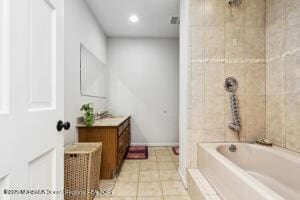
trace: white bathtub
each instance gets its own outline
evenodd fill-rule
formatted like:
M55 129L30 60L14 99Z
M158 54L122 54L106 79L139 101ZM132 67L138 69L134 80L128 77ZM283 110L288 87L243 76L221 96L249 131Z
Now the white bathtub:
M230 144L207 143L205 144L199 144L198 151L198 168L211 184L222 198L226 200L253 200L268 199L273 200L277 199L296 200L300 200L300 157L295 153L290 153L279 147L266 147L253 144L240 143L234 144L237 148L236 152L230 152L229 149Z

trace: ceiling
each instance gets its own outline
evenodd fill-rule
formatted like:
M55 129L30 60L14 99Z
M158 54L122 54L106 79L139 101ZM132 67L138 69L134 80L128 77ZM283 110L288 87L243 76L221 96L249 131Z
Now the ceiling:
M179 25L170 24L170 20L171 16L179 16L179 0L85 0L93 12L97 19L99 23L109 37L143 37L166 38L179 38ZM135 23L130 22L128 18L132 15L137 15L139 18L139 22Z

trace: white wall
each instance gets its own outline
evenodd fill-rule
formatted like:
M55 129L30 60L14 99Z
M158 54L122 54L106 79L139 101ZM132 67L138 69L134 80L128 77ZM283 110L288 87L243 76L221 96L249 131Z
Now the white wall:
M80 111L81 105L89 102L93 103L96 110L99 111L105 109L107 103L105 99L86 97L80 96L80 43L82 43L101 60L106 64L107 50L107 40L106 36L97 22L96 19L86 4L84 0L65 0L65 120L71 122L72 126L65 138L65 144L68 144L77 140L76 127L76 118L82 115Z
M187 156L188 148L187 144L188 132L188 114L187 116L188 110L188 72L189 58L188 35L188 0L181 0L180 3L180 90L179 121L179 137L180 145L179 168L179 172L186 187L187 187L186 171L187 165Z
M111 38L108 43L108 64L110 71L110 82L109 107L112 112L118 114L132 114L132 142L136 144L148 144L153 145L174 144L178 144L179 136L178 128L179 86L179 41L175 39L141 39Z

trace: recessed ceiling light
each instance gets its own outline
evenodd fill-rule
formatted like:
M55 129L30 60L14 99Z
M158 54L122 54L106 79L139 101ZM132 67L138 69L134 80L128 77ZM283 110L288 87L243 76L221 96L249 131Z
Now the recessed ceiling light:
M132 23L137 23L139 20L138 16L136 15L131 15L129 19Z

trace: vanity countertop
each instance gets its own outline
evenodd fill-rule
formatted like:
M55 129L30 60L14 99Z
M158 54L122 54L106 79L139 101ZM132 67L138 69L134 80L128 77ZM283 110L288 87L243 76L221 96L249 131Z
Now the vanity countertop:
M95 122L92 127L117 127L119 126L125 121L129 118L130 118L130 115L126 115L124 116L120 116L104 118L103 119L95 120ZM83 124L78 124L77 127L87 127Z

